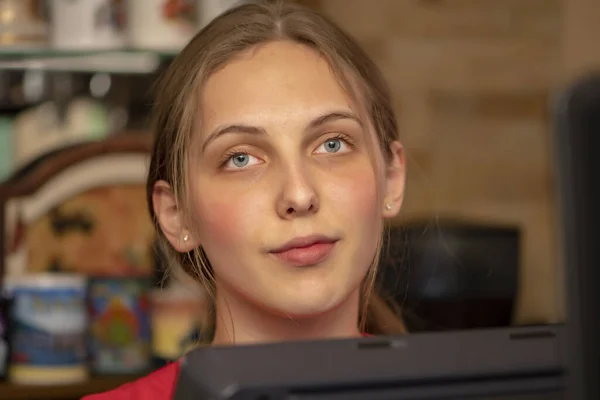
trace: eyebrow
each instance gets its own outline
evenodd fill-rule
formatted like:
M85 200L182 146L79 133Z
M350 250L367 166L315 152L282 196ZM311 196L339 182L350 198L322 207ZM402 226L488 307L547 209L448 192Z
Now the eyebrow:
M219 127L209 134L202 146L202 151L204 152L207 146L213 141L219 137L228 134L239 134L262 135L268 135L264 128L255 126L240 124L232 124L220 127ZM324 124L338 120L347 119L353 120L361 126L363 126L362 122L354 113L346 111L333 111L317 117L312 120L307 126L306 130L314 129Z

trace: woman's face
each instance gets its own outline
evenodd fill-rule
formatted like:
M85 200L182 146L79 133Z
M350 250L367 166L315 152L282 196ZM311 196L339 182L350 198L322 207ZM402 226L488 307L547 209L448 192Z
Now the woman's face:
M192 145L189 173L194 239L204 249L213 269L219 295L240 298L278 314L299 318L327 312L356 295L374 256L382 227L386 186L386 174L381 154L373 154L377 142L368 122L359 118L359 111L339 84L325 60L306 46L281 41L263 45L239 55L208 79L203 92L200 118Z

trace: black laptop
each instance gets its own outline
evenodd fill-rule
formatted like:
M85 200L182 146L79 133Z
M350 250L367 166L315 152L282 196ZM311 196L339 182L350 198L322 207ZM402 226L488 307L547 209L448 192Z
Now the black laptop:
M562 226L561 229L568 298L568 341L569 349L567 357L569 399L578 400L600 400L600 313L597 308L600 304L600 236L598 232L600 225L600 152L600 72L580 81L572 87L561 97L558 107L556 153Z
M557 121L555 135L558 182L568 298L569 321L565 326L524 327L453 332L421 333L398 337L375 337L359 339L288 343L251 346L205 348L189 353L183 361L175 399L248 400L484 400L600 400L600 312L595 309L600 303L600 245L596 239L600 223L600 195L595 185L600 167L600 75L580 81L561 96L556 109Z
M182 365L175 399L296 400L383 400L410 399L495 400L563 400L563 370L559 345L563 328L557 327L501 329L447 333L423 333L398 337L376 337L360 339L272 344L256 346L215 347L194 351L187 355Z

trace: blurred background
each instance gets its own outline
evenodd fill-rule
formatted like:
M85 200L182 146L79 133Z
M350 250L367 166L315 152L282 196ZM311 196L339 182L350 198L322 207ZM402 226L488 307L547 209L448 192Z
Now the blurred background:
M204 298L199 286L179 271L164 277L165 262L155 257L153 227L147 215L144 184L151 140L148 130L151 90L157 77L189 39L215 16L238 2L219 0L0 0L0 282L3 292L0 315L0 399L76 399L87 393L107 390L176 359L199 338ZM401 215L392 225L379 276L380 290L399 307L410 332L556 323L564 321L564 292L560 256L552 135L555 100L566 85L600 67L600 2L593 0L305 0L300 2L324 13L353 35L376 61L391 85L400 125L400 136L409 154L407 196Z

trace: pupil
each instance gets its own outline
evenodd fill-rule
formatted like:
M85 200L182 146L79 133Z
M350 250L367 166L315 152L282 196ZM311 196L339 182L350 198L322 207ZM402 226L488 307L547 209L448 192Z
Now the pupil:
M238 166L245 166L247 163L247 155L245 154L239 154L234 157L234 164Z
M334 139L336 140L331 140L327 142L327 146L328 150L334 151L333 152L338 150L340 146L340 144L339 140Z

